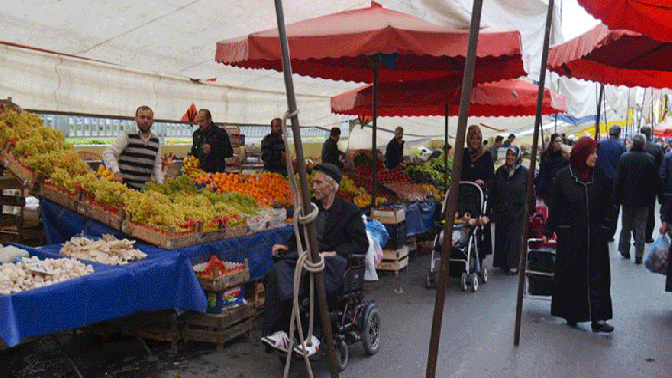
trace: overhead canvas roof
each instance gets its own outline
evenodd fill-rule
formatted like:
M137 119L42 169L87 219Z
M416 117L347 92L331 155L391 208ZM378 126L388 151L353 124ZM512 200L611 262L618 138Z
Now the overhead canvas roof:
M271 0L88 0L23 0L4 3L0 11L0 41L23 45L71 55L67 56L7 45L0 45L0 97L12 96L16 102L26 108L60 111L129 116L140 103L154 107L157 118L179 120L192 102L198 107L209 107L216 121L267 124L271 118L281 115L286 107L282 74L274 71L231 68L215 62L215 41L276 27L275 8ZM537 78L547 0L493 0L484 3L482 25L497 30L520 29L527 68L531 78ZM328 127L338 125L344 117L330 114L330 96L356 88L359 84L294 76L302 125ZM379 0L383 6L411 14L443 26L459 29L468 29L472 0ZM340 11L370 6L369 0L333 0L322 2L303 0L284 0L286 23ZM381 119L380 126L393 128L398 123L421 129L443 124L441 118ZM559 12L555 12L554 29L559 30ZM560 35L553 35L552 43L561 42ZM216 78L215 84L205 83L209 78Z

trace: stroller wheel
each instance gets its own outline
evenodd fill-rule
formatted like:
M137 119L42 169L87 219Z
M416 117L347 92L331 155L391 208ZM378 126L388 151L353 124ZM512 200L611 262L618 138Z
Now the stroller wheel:
M463 272L461 276L460 283L460 287L462 290L463 291L467 291L468 287L468 280L467 273L465 272Z
M471 278L471 290L472 292L476 292L478 290L479 282L479 278L477 274L472 274L470 278Z
M481 279L481 283L487 283L488 279L488 272L487 267L483 267L482 270L483 271L479 274Z
M429 289L437 287L436 286L436 272L431 272L427 275L426 280L425 287Z

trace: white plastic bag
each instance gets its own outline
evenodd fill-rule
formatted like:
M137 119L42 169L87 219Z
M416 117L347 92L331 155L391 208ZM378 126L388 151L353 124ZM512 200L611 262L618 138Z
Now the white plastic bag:
M382 250L378 244L371 236L369 232L366 232L369 244L365 259L365 268L364 279L367 281L378 281L378 276L375 267L377 266L376 259L376 245L378 245L378 249L380 249L381 255L380 259L382 259ZM380 263L380 260L377 262Z

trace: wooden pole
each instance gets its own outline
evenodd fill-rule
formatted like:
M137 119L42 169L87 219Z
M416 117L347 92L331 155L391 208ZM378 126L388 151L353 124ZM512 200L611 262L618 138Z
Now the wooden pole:
M311 210L311 203L300 132L300 126L297 111L297 107L292 76L291 62L287 40L282 4L282 0L275 0L276 14L281 47L284 79L286 88L288 108L291 118L297 163L300 178L302 213L305 217ZM332 377L338 377L339 365L335 352L330 320L327 307L325 284L322 272L318 272L314 275L319 302L319 311L321 317ZM309 246L311 251L310 257L312 262L316 262L320 259L317 238L316 227L314 221L306 225Z
M449 260L452 248L451 237L454 227L454 217L459 191L459 184L461 177L461 170L463 162L465 135L468 117L476 60L476 51L479 33L483 0L474 0L469 35L469 41L465 64L465 70L463 78L459 115L455 143L455 151L449 196L445 214L444 240L440 262L440 270L433 316L432 329L426 371L426 378L434 378L436 374L436 366L440 340L446 288L449 278Z
M378 105L378 96L379 86L378 83L380 62L376 55L371 61L371 66L373 77L373 83L372 92L373 96L372 107L372 153L371 186L372 186L371 193L371 206L372 208L376 206L377 182L376 177L378 161L377 142L377 127Z
M525 241L529 238L529 222L527 222L531 209L528 208L527 204L534 203L535 199L533 193L533 183L536 166L536 162L538 146L539 132L541 127L543 99L547 67L549 45L550 41L550 35L554 5L554 0L549 0L549 6L547 14L541 65L540 76L538 87L538 97L533 138L533 143L529 170L527 179L526 198L523 236ZM518 288L513 342L514 346L518 346L520 342L520 336L523 296L525 281L525 274L527 259L527 243L524 241L520 258L518 278Z
M600 84L599 99L598 98L597 109L597 115L595 127L595 140L599 140L600 128L601 109L602 101L604 93L604 84Z

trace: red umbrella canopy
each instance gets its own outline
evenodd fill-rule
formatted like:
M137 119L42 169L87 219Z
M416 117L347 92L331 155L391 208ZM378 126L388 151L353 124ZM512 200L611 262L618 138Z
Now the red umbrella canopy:
M672 41L672 0L579 0L579 2L590 14L599 19L610 28L614 30L622 29L634 31L648 35L660 41Z
M378 112L379 116L436 116L445 115L445 103L451 105L450 115L458 115L461 92L461 81L453 79L445 79L429 82L384 83L380 85ZM490 117L495 116L526 116L536 114L538 86L519 80L503 80L498 82L478 85L473 88L471 93L470 116ZM372 85L367 85L331 98L332 112L338 114L361 115L371 115L372 93ZM565 99L546 88L544 92L542 114L561 113L565 111Z
M341 12L302 21L286 26L293 73L318 78L372 83L371 62L374 57L379 57L381 61L379 77L380 82L404 80L425 80L440 77L463 76L468 40L468 30L451 30L403 13L388 9L372 1L371 7ZM519 77L525 74L521 57L521 42L519 31L480 32L478 45L475 82L484 82ZM282 71L282 65L278 29L272 29L237 38L217 42L216 61L228 65L247 68L262 68Z
M635 32L623 30L609 30L606 25L601 24L580 36L551 48L549 52L548 66L549 70L568 77L595 81L605 84L662 88L667 87L672 87L672 43L666 42L660 42L648 36Z

